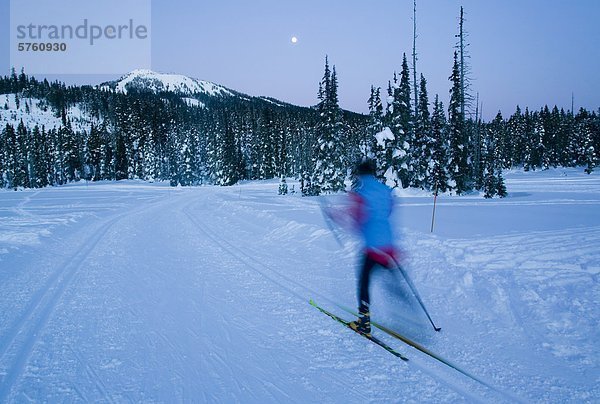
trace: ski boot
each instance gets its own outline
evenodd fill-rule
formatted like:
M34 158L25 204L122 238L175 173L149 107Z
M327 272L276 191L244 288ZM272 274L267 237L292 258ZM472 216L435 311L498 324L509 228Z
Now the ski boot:
M350 328L359 333L364 334L370 337L371 335L370 313L367 311L365 312L361 311L358 320L350 322L349 325Z

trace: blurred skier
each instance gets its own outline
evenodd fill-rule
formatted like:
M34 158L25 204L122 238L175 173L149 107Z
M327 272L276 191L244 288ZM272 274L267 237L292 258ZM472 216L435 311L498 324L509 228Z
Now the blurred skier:
M393 245L394 237L389 219L392 211L393 203L392 191L389 187L382 183L375 177L376 167L373 160L365 160L357 166L356 173L358 177L358 184L355 190L350 193L350 207L346 212L328 211L328 215L337 223L342 224L350 218L356 231L360 233L363 242L362 261L358 279L358 291L359 319L350 323L350 327L356 331L367 334L371 333L369 305L370 307L369 287L370 275L374 268L378 266L390 269L394 267L397 253Z

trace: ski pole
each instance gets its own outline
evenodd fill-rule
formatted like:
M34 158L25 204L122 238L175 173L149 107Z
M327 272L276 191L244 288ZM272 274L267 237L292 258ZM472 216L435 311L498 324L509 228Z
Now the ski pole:
M406 272L394 257L380 250L376 250L385 255L389 258L390 263L393 263L402 275L409 286L415 297L425 313L433 327L436 332L440 332L441 328L436 326L433 321L422 300L415 286L410 278Z
M424 304L415 286L412 282L405 270L399 265L395 258L392 257L392 259L396 265L397 268L400 272L404 278L411 289L413 293L429 320L433 327L436 332L440 332L441 328L436 326L433 321Z
M334 237L337 243L342 247L344 247L334 227L333 226L331 219L328 215L325 209L324 200L323 198L319 198L319 202L322 214L327 225L327 226Z

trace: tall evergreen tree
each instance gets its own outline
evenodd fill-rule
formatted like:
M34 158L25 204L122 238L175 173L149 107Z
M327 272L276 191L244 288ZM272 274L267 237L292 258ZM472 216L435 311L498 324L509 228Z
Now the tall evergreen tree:
M127 150L127 146L125 136L120 130L116 135L115 139L114 152L114 158L112 161L114 164L114 174L116 180L122 180L128 178L128 168L129 166L127 158L128 156Z
M17 126L15 141L16 139L14 158L15 169L14 170L14 187L23 187L30 188L29 163L29 135L22 119Z
M528 107L526 107L523 119L523 143L522 162L524 170L528 171L536 167L531 165L535 158L534 153L533 138L534 140L534 125L535 117L529 111Z
M462 111L462 101L461 78L459 67L457 52L454 52L454 61L452 73L449 79L452 83L450 94L450 102L448 111L450 152L450 166L451 186L459 195L471 190L471 173L468 158L469 144L465 126L465 118Z
M8 122L2 132L2 137L4 145L4 166L3 181L6 187L16 189L20 186L20 181L18 177L19 167L19 145L14 127L10 124Z
M416 121L415 126L414 146L412 149L412 157L414 169L413 180L413 185L425 189L429 189L434 185L430 182L431 178L431 163L433 159L433 152L434 140L432 136L432 131L431 118L429 108L429 100L426 86L427 82L421 73L419 91Z
M578 163L586 167L585 172L591 175L598 163L598 159L594 145L593 132L593 118L588 111L581 109L576 118L576 130L579 136L580 142L580 147L578 151L579 158Z
M413 163L411 153L411 148L414 147L414 130L413 111L411 105L411 94L410 73L407 62L406 55L404 54L399 83L393 89L393 97L390 120L392 132L395 138L393 145L394 149L392 155L392 171L387 173L386 176L398 181L396 185L405 188L411 185L414 173Z
M502 162L500 156L500 150L498 146L499 140L503 138L505 129L503 117L499 112L496 117L490 125L488 130L483 138L482 147L482 186L485 198L491 198L497 195L503 197L507 195L502 174Z
M531 150L529 166L535 170L537 168L548 169L547 162L545 157L546 153L544 141L545 135L545 131L541 116L536 110L532 116L532 131L530 139Z
M317 138L313 156L314 160L313 173L311 180L311 188L307 193L317 195L323 192L336 192L344 190L344 186L346 164L343 152L344 147L341 135L341 112L338 101L337 92L337 76L334 66L332 72L329 67L328 59L326 56L325 65L325 71L319 87L317 111L319 115L319 120L315 129Z
M87 148L89 157L88 162L90 168L91 176L91 180L96 181L101 180L102 151L103 141L100 131L97 128L93 123L90 128L90 133L87 139Z
M259 127L259 137L257 137L259 149L257 165L258 165L258 179L270 179L274 178L276 170L276 129L273 112L270 108L264 108L262 112Z
M48 185L48 168L46 142L44 129L40 130L39 126L36 125L32 130L30 142L32 146L31 161L31 166L33 172L31 176L33 180L31 186L39 188L44 187Z
M431 172L431 176L430 180L432 187L436 192L447 192L450 188L449 182L450 180L448 170L449 164L447 134L447 123L444 111L443 103L439 101L438 95L436 93L431 122L431 134L433 141L432 149Z
M383 129L384 122L383 109L380 92L380 88L371 86L371 93L368 100L369 116L369 121L366 130L364 133L364 137L361 141L359 146L364 157L371 158L377 162L378 168L381 166L380 162L384 160L384 148L377 141L376 137ZM379 172L379 177L383 177L383 172Z
M509 145L509 149L507 149L507 153L509 153L509 159L505 168L510 168L522 164L524 160L525 142L526 144L525 131L525 119L519 106L517 106L515 114L512 115L508 121L507 126L507 137L511 140L506 144Z
M217 183L220 185L224 185L228 186L233 185L239 181L239 155L234 131L227 115L223 115L223 128L218 137L218 143Z

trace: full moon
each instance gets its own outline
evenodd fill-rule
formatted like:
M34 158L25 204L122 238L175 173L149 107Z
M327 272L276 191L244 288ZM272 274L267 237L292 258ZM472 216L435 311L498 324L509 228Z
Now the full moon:
M293 42L294 44L298 42L298 38L296 36L292 36L291 40L292 44Z

